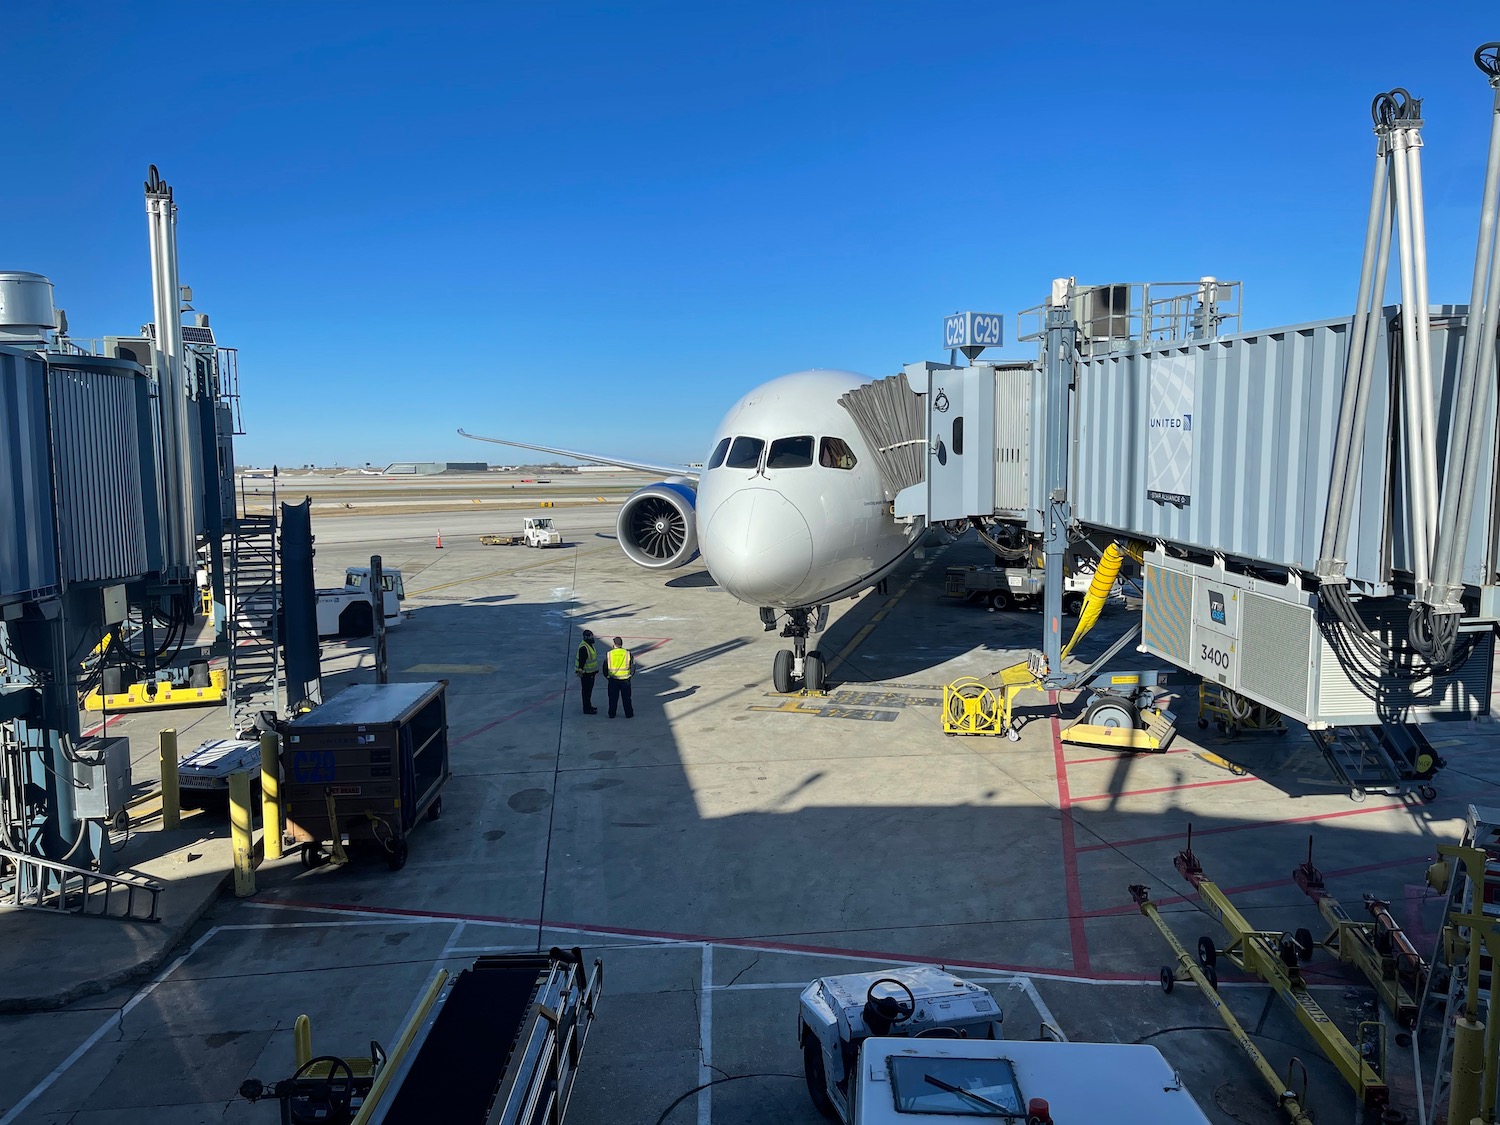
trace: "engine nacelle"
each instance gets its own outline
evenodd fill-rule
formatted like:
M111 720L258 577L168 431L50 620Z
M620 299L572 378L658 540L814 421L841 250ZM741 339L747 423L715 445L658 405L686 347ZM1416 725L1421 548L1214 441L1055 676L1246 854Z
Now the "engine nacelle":
M617 522L618 540L625 554L636 564L648 569L661 570L680 568L699 556L696 522L696 490L685 480L669 480L643 487L628 498L620 510Z

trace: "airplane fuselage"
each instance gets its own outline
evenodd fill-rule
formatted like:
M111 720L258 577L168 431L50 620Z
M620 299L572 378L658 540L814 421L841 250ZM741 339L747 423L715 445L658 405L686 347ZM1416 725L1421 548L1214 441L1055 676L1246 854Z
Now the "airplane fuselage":
M896 523L874 456L838 398L869 380L850 371L814 370L782 376L750 391L727 412L717 431L698 483L696 510L699 550L715 582L738 599L753 605L780 608L814 607L856 593L879 579L910 550L912 531Z

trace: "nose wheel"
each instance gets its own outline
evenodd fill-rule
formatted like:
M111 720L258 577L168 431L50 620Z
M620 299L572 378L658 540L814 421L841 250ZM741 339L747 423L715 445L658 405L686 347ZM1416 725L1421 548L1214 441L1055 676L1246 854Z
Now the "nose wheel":
M773 662L773 685L776 692L782 694L792 694L800 690L810 693L822 693L826 688L826 662L819 651L808 652L806 646L810 628L811 610L803 609L788 611L788 622L780 634L792 641L793 648L778 650Z

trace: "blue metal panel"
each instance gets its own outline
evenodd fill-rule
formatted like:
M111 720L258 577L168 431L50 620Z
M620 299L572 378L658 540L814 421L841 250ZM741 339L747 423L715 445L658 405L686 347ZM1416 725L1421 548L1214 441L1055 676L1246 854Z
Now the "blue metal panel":
M129 361L70 355L48 355L48 405L51 424L62 573L66 582L97 583L134 579L149 572L137 421L139 405L137 383L143 378L137 365Z
M55 593L60 583L52 506L46 407L46 368L34 353L0 346L0 605Z

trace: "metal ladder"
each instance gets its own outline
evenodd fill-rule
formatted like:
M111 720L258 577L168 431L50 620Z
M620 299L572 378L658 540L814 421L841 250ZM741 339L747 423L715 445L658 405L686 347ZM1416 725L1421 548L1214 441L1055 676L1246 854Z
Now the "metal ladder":
M234 523L230 556L230 585L233 610L229 615L228 702L233 730L237 735L253 728L256 714L263 710L281 711L282 679L280 640L281 593L275 516L240 516Z
M8 879L0 880L0 905L133 921L159 922L158 901L163 885L143 876L108 874L77 868L56 861L0 848L0 873L9 871Z

